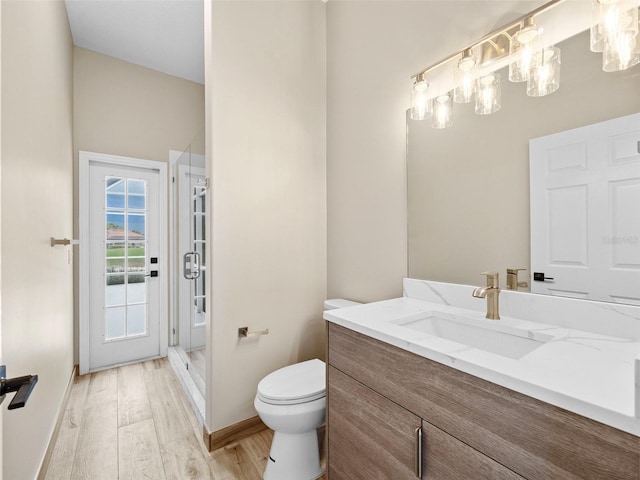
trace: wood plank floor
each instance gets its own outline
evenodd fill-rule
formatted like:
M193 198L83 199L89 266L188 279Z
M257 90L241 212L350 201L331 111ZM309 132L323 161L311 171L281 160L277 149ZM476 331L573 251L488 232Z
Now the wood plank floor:
M76 377L45 478L47 480L196 480L200 479L221 480L261 480L268 456L272 435L271 430L265 430L241 441L212 452L207 451L201 439L202 430L167 360L159 359Z

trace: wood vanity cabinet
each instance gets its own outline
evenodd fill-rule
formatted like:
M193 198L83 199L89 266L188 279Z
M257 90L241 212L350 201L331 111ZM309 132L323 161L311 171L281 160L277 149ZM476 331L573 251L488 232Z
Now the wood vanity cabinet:
M329 365L329 412L330 424L329 445L330 451L329 478L333 480L410 480L418 478L437 480L466 480L470 479L499 480L522 480L519 476L442 431L405 409ZM422 461L419 471L417 464Z
M422 478L437 480L484 480L521 479L550 480L575 479L640 480L640 438L451 368L329 322L328 327L328 384L327 388L328 480L407 480L417 478L416 453L418 446L417 428L422 427Z

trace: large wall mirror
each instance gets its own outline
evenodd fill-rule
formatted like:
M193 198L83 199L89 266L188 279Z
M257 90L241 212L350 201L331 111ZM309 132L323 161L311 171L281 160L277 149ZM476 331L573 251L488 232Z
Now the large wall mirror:
M548 96L535 98L527 97L524 84L508 82L506 70L500 71L502 79L502 108L494 114L481 116L474 113L473 104L454 104L453 126L445 129L433 129L430 121L408 121L407 153L408 197L408 269L410 278L474 285L484 284L483 271L499 271L504 289L506 268L524 268L520 279L532 285L531 256L529 140L640 112L640 64L621 72L603 73L601 55L590 52L588 30L559 43L562 59L560 89ZM629 277L629 288L640 293L640 245L636 245L624 267L636 275ZM626 243L631 244L640 237L640 205L631 201L626 215L635 234L625 233ZM630 199L640 198L640 152L630 152L629 163L635 165L635 180L631 179ZM616 236L606 224L598 240L615 244ZM611 301L637 303L623 297ZM640 143L640 120L636 128Z

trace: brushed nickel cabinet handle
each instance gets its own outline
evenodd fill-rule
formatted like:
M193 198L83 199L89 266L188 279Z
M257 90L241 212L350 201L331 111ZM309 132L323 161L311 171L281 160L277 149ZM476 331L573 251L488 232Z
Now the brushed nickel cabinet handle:
M420 479L422 476L422 427L417 427L415 431L416 441L415 464L415 469L416 477Z

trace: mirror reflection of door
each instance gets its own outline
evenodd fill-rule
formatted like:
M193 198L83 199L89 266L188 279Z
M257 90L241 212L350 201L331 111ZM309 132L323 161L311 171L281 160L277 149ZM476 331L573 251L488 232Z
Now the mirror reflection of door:
M531 282L532 292L619 303L640 304L640 113L619 118L530 140L531 226L531 272L544 273L548 280Z

